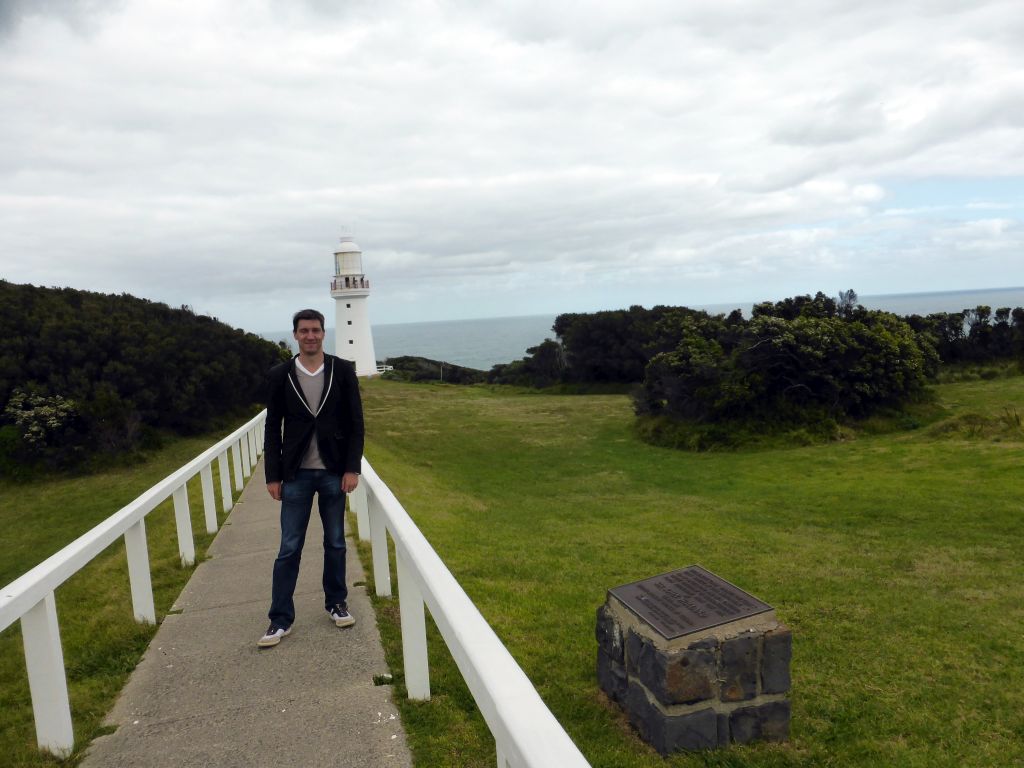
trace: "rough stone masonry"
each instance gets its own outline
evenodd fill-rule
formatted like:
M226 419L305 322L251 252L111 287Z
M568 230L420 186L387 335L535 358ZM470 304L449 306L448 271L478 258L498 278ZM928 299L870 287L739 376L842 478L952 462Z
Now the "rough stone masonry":
M623 708L642 738L663 755L682 750L712 749L757 740L782 741L788 739L790 716L789 690L792 635L771 610L749 617L667 639L609 592L607 602L597 611L597 675L601 689Z

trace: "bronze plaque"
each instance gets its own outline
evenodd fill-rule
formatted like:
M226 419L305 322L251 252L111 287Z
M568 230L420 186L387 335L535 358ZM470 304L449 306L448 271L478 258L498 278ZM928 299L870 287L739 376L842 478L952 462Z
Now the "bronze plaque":
M694 565L608 590L628 608L669 640L698 631L770 611L772 607L698 565Z

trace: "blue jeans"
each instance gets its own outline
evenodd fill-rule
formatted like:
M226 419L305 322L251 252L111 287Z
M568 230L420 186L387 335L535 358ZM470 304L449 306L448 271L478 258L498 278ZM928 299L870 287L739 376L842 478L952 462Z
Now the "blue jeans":
M314 493L318 498L319 511L324 531L324 556L323 585L326 607L346 603L345 564L346 547L344 529L345 495L341 489L341 477L325 470L313 469L299 469L294 480L282 483L281 526L281 543L279 553L274 564L271 608L268 615L274 626L289 628L295 620L293 596L298 576L302 551L311 512Z

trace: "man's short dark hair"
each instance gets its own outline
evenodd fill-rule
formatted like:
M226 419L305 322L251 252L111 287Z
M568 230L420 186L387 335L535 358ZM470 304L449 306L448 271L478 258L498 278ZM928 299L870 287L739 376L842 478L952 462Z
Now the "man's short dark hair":
M293 332L297 332L299 321L302 320L316 320L320 322L321 330L325 330L325 319L323 314L314 309L304 309L297 312L293 315Z

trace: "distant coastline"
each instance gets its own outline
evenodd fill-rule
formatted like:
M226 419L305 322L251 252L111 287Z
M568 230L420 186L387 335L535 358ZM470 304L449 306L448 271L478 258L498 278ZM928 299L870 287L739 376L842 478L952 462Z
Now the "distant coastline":
M916 292L885 294L866 296L862 298L880 299L910 297L913 296L935 296L969 294L982 294L998 292L1020 292L1024 293L1024 286L1010 286L1008 287L984 288L974 289Z
M520 359L526 354L526 349L554 336L551 328L556 314L534 315L390 324L374 324L373 335L377 360L404 355L419 356L488 371L493 365ZM993 308L1024 306L1024 287L1000 287L952 291L866 295L859 296L858 301L867 308L890 311L900 315L953 312L983 304ZM692 306L712 314L727 313L737 308L748 316L755 302L734 302ZM292 342L290 330L259 333L268 340ZM324 347L331 352L334 348L334 330L329 327Z
M993 309L1004 306L1024 306L1024 286L886 294L858 295L858 302L869 309L880 309L902 315L917 314L928 314L936 312L954 312L974 307L982 303L990 305ZM755 302L735 302L695 306L696 309L704 309L712 314L726 313L738 308L748 316Z

